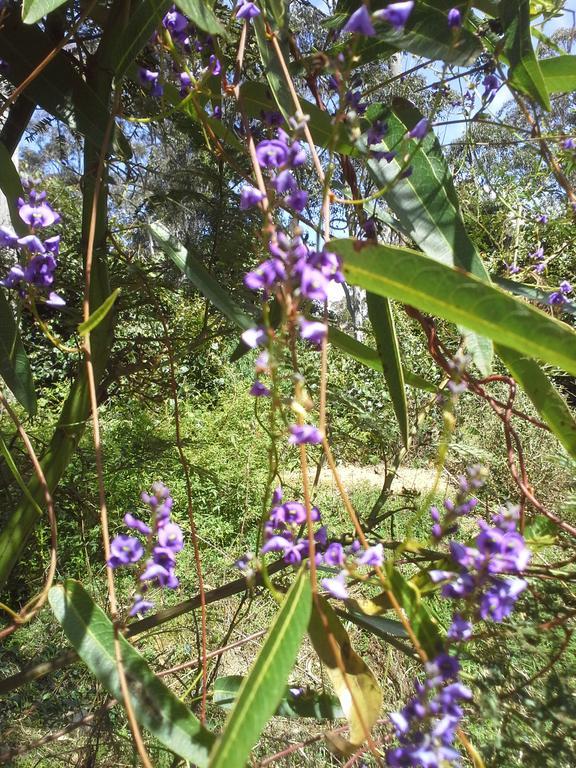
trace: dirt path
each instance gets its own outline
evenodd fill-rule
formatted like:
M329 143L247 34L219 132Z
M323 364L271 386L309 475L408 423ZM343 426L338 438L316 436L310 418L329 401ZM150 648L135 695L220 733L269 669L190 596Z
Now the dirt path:
M398 493L404 490L426 493L432 488L435 480L435 470L431 468L419 468L401 467L398 472L392 484L392 492ZM384 482L385 474L384 463L372 466L340 465L337 470L345 486L350 487L361 485L369 485L381 488ZM332 474L327 466L321 469L320 485L331 485L335 491L336 488ZM439 485L439 493L446 492L451 485L449 478L443 473ZM310 473L311 481L315 478L315 471L313 468Z

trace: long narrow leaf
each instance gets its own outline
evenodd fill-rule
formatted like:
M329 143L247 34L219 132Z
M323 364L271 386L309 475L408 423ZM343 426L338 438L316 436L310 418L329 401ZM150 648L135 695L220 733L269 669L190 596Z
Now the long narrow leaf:
M254 326L254 320L242 311L237 304L213 277L204 266L189 253L185 247L171 238L169 231L158 221L149 225L150 230L155 241L164 252L170 258L203 295L207 298L234 324L244 329Z
M408 410L406 398L405 385L398 341L396 333L392 306L389 300L380 296L367 292L366 296L367 300L368 314L375 335L379 357L381 359L383 371L404 445L408 444L409 433Z
M348 741L341 739L338 746L343 752L352 752L366 739L379 716L382 699L382 693L375 677L365 662L352 648L349 636L333 609L325 599L320 597L315 601L310 619L309 632L310 639L339 698L350 727Z
M546 314L465 272L445 266L411 249L357 242L353 240L342 239L331 242L331 248L342 256L344 264L344 271L349 282L377 294L395 299L475 331L527 355L558 366L570 373L576 374L576 333L566 325Z
M518 90L534 99L540 106L547 110L551 107L547 89L538 61L533 50L530 26L530 0L500 0L500 17L506 33L504 51L510 63L508 78L509 83Z
M210 756L210 768L242 768L248 759L251 750L269 719L275 711L284 693L286 681L296 658L302 638L307 628L312 602L311 588L307 573L301 570L286 596L261 649L257 659L240 689L237 701Z
M15 397L31 416L36 413L36 397L32 373L28 357L23 346L17 326L10 306L4 295L4 291L0 289L0 375Z
M431 258L448 265L459 267L489 282L489 276L474 244L467 233L460 212L458 200L451 174L438 141L432 131L427 136L417 145L412 144L409 148L413 154L411 162L412 174L406 178L398 179L402 169L398 156L391 161L374 159L368 161L368 171L379 188L387 189L384 198L396 216L403 231ZM368 111L369 119L384 119L389 129L382 141L382 148L397 153L405 144L404 137L423 117L422 113L407 99L394 99L390 110L380 105L373 105ZM476 338L469 344L477 351L474 360L484 374L490 372L493 350L488 340ZM358 142L361 148L366 149L365 137Z
M208 765L209 750L214 738L190 711L151 670L148 664L123 636L119 635L120 650L131 702L136 720L172 752L202 768ZM115 630L113 624L77 580L67 580L64 585L53 587L49 593L49 600L53 613L61 625L69 641L92 673L112 696L122 700L115 650Z
M539 65L548 93L568 93L576 90L576 55L561 55L553 57L539 60Z
M18 198L23 196L23 191L20 176L5 145L0 141L0 188L6 199L12 225L17 233L21 235L27 234L28 230L27 226L19 216L17 202Z

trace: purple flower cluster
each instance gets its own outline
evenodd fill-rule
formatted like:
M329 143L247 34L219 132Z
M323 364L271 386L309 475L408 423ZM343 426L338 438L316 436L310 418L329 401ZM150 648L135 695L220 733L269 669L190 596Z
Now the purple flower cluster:
M414 0L406 0L403 2L392 2L384 9L378 10L371 15L365 5L361 4L359 8L352 14L343 28L343 31L368 36L374 36L376 33L373 23L379 21L383 21L389 24L398 30L403 28L407 22L414 6Z
M547 300L550 305L561 305L569 301L568 297L573 291L573 287L569 282L565 280L560 283L559 289L551 293Z
M450 765L459 760L460 756L453 746L457 728L463 716L461 702L472 699L472 692L458 680L459 663L456 657L443 653L425 665L426 679L424 683L415 682L416 695L402 711L390 714L400 746L388 751L386 757L388 765L394 768L437 768Z
M180 585L175 573L176 554L182 550L184 544L182 529L170 519L173 500L167 487L158 482L153 485L151 494L143 493L141 499L149 508L151 519L151 526L128 512L124 518L124 523L130 529L138 532L146 537L145 546L136 536L121 534L113 539L110 546L111 554L107 564L112 568L139 563L145 555L146 561L140 565L138 573L138 590L129 614L131 616L148 611L154 604L144 597L149 587L154 585L171 589L176 589Z
M363 550L361 544L358 540L354 540L351 545L344 547L340 542L332 542L326 549L319 562L331 567L340 567L340 572L335 576L322 579L321 584L331 596L343 600L349 597L346 580L350 576L358 576L357 571L359 567L379 568L384 564L384 554L382 544L373 545Z
M64 306L65 302L59 295L51 290L54 281L60 242L60 235L52 236L43 241L37 236L36 231L58 223L61 219L60 214L55 211L46 200L46 192L37 192L33 187L29 192L27 200L19 198L17 202L20 219L30 227L30 233L20 238L7 227L0 227L0 247L14 248L20 252L20 261L12 267L4 279L0 280L0 284L7 288L16 290L23 299L29 295L36 299L41 299L44 303L54 307Z
M450 542L450 557L455 566L455 571L433 570L429 572L430 578L437 583L443 582L442 595L448 598L465 600L470 613L474 612L479 619L500 622L510 614L518 597L527 588L527 582L517 576L525 570L531 556L523 537L516 529L518 509L509 505L494 516L492 526L482 520L478 521L481 531L474 541L475 546L467 546L455 541Z
M174 46L183 53L190 55L193 51L203 56L203 73L210 73L219 77L222 71L221 63L215 54L212 37L202 33L194 27L189 19L173 5L166 13L161 21L164 34L168 33ZM161 72L154 70L150 70L144 67L139 67L138 74L140 84L155 98L160 98L164 92L164 86L161 82ZM189 92L194 79L188 70L180 71L178 67L169 73L171 77L175 75L180 94L183 98ZM162 43L162 35L156 32L151 42Z
M434 539L438 541L445 536L455 534L458 530L458 519L471 513L478 503L478 498L469 495L483 486L485 472L480 465L474 465L466 469L466 475L461 475L458 479L459 487L455 502L448 498L444 502L444 517L441 522L440 512L436 506L431 507L430 512L433 523L431 531Z
M272 503L272 508L264 528L264 544L261 549L261 555L270 552L282 552L284 561L291 564L297 565L309 556L309 544L307 536L299 539L297 535L299 530L307 521L306 507L301 502L291 501L282 503L283 495L283 490L279 487L273 492ZM327 541L327 531L325 526L321 526L315 533L314 538L319 548L323 548ZM317 523L321 522L320 511L315 507L311 507L311 521Z

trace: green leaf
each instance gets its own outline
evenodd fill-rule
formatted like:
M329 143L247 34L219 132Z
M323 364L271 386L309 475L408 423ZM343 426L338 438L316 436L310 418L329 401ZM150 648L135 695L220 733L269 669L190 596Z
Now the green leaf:
M200 767L208 765L208 754L214 738L190 711L152 671L147 663L123 636L119 633L120 650L131 702L137 722L152 733L163 745L176 754ZM122 701L122 693L119 680L115 651L115 630L112 623L105 614L95 603L80 583L74 580L66 580L63 586L52 587L49 593L49 600L53 613L61 625L69 641L92 673L112 696Z
M550 291L544 291L534 286L521 283L498 276L494 276L493 281L499 286L514 294L539 303L545 305L549 305ZM569 302L565 302L556 309L564 313L576 315L576 305Z
M248 760L251 750L269 719L275 712L284 692L287 678L292 668L308 623L312 602L312 594L307 572L301 569L284 600L271 626L265 641L253 666L240 689L237 701L210 756L210 768L242 768Z
M349 282L377 294L398 300L494 339L502 345L560 367L570 373L576 374L576 332L556 319L463 271L445 266L411 249L372 244L344 239L332 241L329 246L343 257L344 272Z
M393 161L370 159L367 164L370 175L380 188L388 189L384 198L396 216L403 230L431 258L444 264L459 267L489 282L489 276L473 242L466 231L460 212L458 199L450 171L443 155L439 142L432 131L417 145L410 141L408 148L413 155L411 161L412 173L407 179L397 179L402 169L399 159L402 153ZM423 117L422 113L406 99L394 99L390 109L377 104L369 108L367 115L370 120L383 119L388 125L388 130L379 148L398 152L400 147L405 145L404 137ZM474 361L483 374L490 373L493 352L491 344L484 339L467 338L468 346L476 351ZM363 136L358 145L365 151L367 142Z
M278 108L286 121L294 114L295 110L290 92L286 83L279 60L266 34L265 22L261 14L253 20L254 30L260 57L269 86ZM285 61L289 61L289 53L283 40L279 40Z
M98 326L112 308L122 289L116 288L108 297L89 317L89 318L78 326L78 332L80 336L85 336Z
M5 297L3 290L0 290L0 375L18 401L30 415L35 415L37 405L33 378L28 357L23 346L18 329L10 305Z
M433 60L442 60L452 65L465 66L472 64L481 53L482 49L478 38L464 26L455 35L448 29L446 13L433 7L432 4L418 0L403 30L396 30L390 25L377 25L377 32L378 38L402 51L407 51L416 56L420 56Z
M551 107L547 89L539 64L533 50L530 25L530 0L500 0L500 18L505 30L504 54L507 56L510 66L508 74L508 83L537 102L540 106L549 111Z
M42 18L66 3L68 0L23 0L22 9L22 19L25 24L34 24Z
M338 699L325 693L319 693L306 689L287 687L281 700L275 712L275 716L280 716L293 718L302 717L333 720L343 718L344 714L340 706ZM239 690L245 679L242 675L234 675L218 678L214 683L213 702L225 710L231 709L237 699Z
M154 31L159 25L163 15L171 5L170 0L136 0L130 7L130 15L125 18L125 8L121 5L112 9L117 15L113 18L109 16L102 38L99 50L101 66L108 68L115 73L115 77L119 79L124 75L140 51L145 47Z
M336 692L350 727L348 741L338 745L344 752L351 752L366 740L379 715L382 702L382 693L374 675L364 661L352 648L349 636L332 607L324 598L318 597L313 606L308 630L310 639Z
M212 35L226 36L226 30L210 6L207 0L178 0L178 6L191 20L195 26Z
M526 393L534 405L540 417L549 427L569 454L576 460L576 422L567 404L542 370L534 361L513 350L496 346L497 351L514 378Z
M358 362L367 367L377 371L383 372L383 364L377 351L357 340L333 326L329 324L328 333L328 339L333 345L350 356ZM435 384L412 372L403 367L403 376L406 384L415 388L434 393L436 393L438 388Z
M184 246L172 239L168 230L159 221L148 225L155 241L164 252L176 265L204 296L210 300L232 323L244 329L254 327L254 320L240 309L238 305L199 261L190 254Z
M33 497L30 492L16 465L12 456L2 436L0 434L0 451L4 457L7 465L21 490L26 496L35 509L38 515L42 516L42 510Z
M569 93L576 90L576 55L562 55L554 57L539 60L539 65L547 91L551 94L556 93Z
M10 215L11 222L16 232L22 236L28 233L28 228L19 215L17 203L18 198L24 196L20 176L5 145L0 141L0 188L6 199Z
M384 376L386 381L404 445L408 445L409 433L408 411L402 365L396 332L392 305L389 300L380 296L367 292L366 296L367 302L368 314L375 336L379 356L381 360Z

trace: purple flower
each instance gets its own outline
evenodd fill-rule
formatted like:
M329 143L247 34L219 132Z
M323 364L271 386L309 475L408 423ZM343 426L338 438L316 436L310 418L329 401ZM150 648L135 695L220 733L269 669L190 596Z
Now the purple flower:
M381 121L377 120L368 130L366 135L368 147L369 146L380 143L384 137L388 129L388 125Z
M560 283L560 290L563 294L567 294L571 293L573 289L571 284L567 281L565 280Z
M209 66L211 73L215 76L220 76L222 69L221 64L218 58L213 54L209 57Z
M414 0L408 0L404 2L395 2L388 5L385 9L377 11L373 14L374 17L380 20L386 21L397 29L404 27L414 7Z
M183 533L180 527L175 523L169 522L158 530L158 541L160 546L168 549L175 553L181 551L184 545Z
M264 194L256 188L252 186L247 185L242 187L240 194L240 210L246 210L258 204L264 199Z
M45 304L52 307L57 308L64 306L66 303L64 299L54 292L50 292L45 300Z
M254 270L246 274L244 278L244 284L252 290L259 290L261 289L268 290L274 286L279 280L283 280L286 276L285 267L280 259L271 259L264 262Z
M300 291L303 296L312 300L325 301L327 297L328 280L322 272L307 265L305 265L302 270L300 285Z
M125 524L129 528L134 529L147 536L151 534L152 532L151 528L142 521L131 514L130 513L126 513L123 519Z
M159 73L142 67L140 67L138 71L138 76L140 81L143 86L152 85L156 83L159 77Z
M246 330L241 335L242 340L249 348L255 348L265 343L268 337L265 328L261 327L257 327Z
M323 556L324 563L329 566L342 566L345 561L344 547L338 542L333 542L327 548Z
M430 130L430 126L429 122L426 118L422 118L406 135L406 138L419 139L423 139Z
M46 227L51 225L60 221L60 215L51 208L49 204L44 201L44 193L37 195L34 194L34 190L31 191L29 203L19 202L19 214L21 219L27 224L32 227Z
M321 582L322 587L332 596L341 600L345 600L350 596L346 587L346 571L342 571L335 577L322 579Z
M308 192L298 189L289 194L286 198L286 204L299 213L304 209L307 203L308 199Z
M451 625L446 636L451 640L461 642L469 639L472 635L472 626L470 622L462 618L459 614L455 614Z
M185 96L187 92L188 92L190 88L192 83L192 77L188 72L184 71L179 73L180 89L180 95Z
M297 188L297 182L290 170L283 170L272 181L272 185L277 193L282 194L293 191Z
M121 565L125 565L135 563L141 558L144 553L143 547L140 541L134 537L124 534L120 534L111 541L110 548L111 555L108 561L108 565L113 569Z
M252 385L248 393L256 397L269 397L271 393L269 388L259 381L255 380Z
M0 284L7 288L18 288L23 280L24 278L24 270L20 264L17 264L11 267L6 277L0 280Z
M299 322L300 328L300 335L302 339L307 341L314 345L320 346L327 334L327 327L323 322L315 321L309 321L304 318L300 318Z
M153 603L144 599L143 596L137 595L135 598L134 604L129 612L129 616L133 617L139 613L143 614L153 608Z
M236 12L237 18L243 19L250 20L257 16L261 13L260 9L254 3L247 0L239 0L239 1L236 7Z
M306 444L322 444L322 434L319 429L311 425L293 425L289 427L291 435L288 439L289 444L295 445Z
M533 253L529 254L530 258L535 260L540 261L544 259L544 250L543 246L539 246Z
M572 150L576 149L576 139L572 138L568 138L564 140L563 139L562 145L563 149L568 150Z
M285 142L278 139L270 139L260 142L256 147L256 155L260 166L264 168L279 167L285 164L288 159L288 148Z
M188 27L188 19L177 10L175 6L172 6L171 10L166 13L162 21L163 26L171 33L181 37L181 33Z
M0 247L13 247L17 244L18 238L16 234L12 232L6 227L2 226L0 229Z
M481 597L479 614L483 620L490 619L496 622L500 622L510 614L519 596L527 588L527 582L522 579L509 579L504 581L500 580L495 581L492 585Z
M24 278L27 282L40 288L44 288L50 286L54 281L54 272L57 266L56 258L50 253L36 255L30 259L24 270Z
M383 544L378 544L368 548L357 558L357 564L373 567L381 567L384 561Z
M485 76L482 82L485 90L482 95L483 100L492 99L499 88L500 87L500 83L496 75L492 73Z
M453 8L449 10L447 19L448 23L448 27L453 29L456 28L460 28L462 22L461 11L457 8Z
M45 253L45 247L38 237L35 235L28 235L17 239L17 244L22 247L26 248L32 253Z
M343 29L344 32L357 33L366 36L373 36L376 34L370 18L370 15L365 5L362 4L350 17Z

